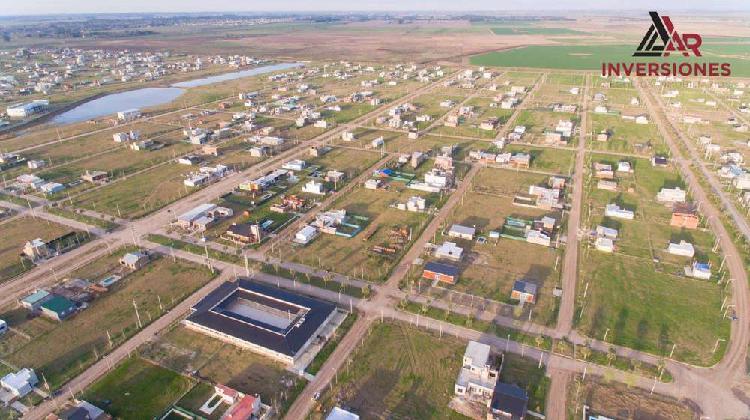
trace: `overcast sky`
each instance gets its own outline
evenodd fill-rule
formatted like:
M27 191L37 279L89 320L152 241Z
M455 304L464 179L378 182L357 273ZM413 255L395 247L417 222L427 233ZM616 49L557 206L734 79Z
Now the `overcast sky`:
M367 0L231 0L121 0L117 1L105 0L0 0L0 15L27 15L69 13L120 13L143 12L206 12L227 11L258 12L281 11L285 12L304 11L440 11L519 11L526 10L536 12L570 10L605 10L618 9L674 11L687 10L723 11L728 10L750 10L750 0L723 0L719 1L705 0L631 0L627 1L575 0L570 1L542 0L525 2L513 0Z

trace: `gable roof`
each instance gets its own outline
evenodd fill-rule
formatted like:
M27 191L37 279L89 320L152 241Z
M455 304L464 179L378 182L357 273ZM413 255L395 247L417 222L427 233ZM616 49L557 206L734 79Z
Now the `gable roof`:
M436 262L427 262L424 268L425 270L441 274L457 277L459 273L459 268L449 264Z

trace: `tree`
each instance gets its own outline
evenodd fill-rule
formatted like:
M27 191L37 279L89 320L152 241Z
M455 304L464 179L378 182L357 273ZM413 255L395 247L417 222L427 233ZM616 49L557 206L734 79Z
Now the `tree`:
M591 350L588 346L587 344L582 346L581 346L579 350L579 354L580 354L582 359L585 361L589 358L591 354Z
M608 366L611 365L612 361L614 361L615 358L616 360L616 349L613 347L609 347L608 352L606 357L607 357L608 362Z

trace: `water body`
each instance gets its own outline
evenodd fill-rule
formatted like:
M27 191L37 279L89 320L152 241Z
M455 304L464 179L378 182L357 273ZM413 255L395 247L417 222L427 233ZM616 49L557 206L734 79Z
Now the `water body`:
M133 108L142 108L156 106L171 102L184 93L185 88L196 87L283 70L299 67L303 63L282 63L265 66L176 83L167 88L144 88L106 95L96 99L88 101L72 109L58 115L53 118L52 122L56 124L68 124L90 120Z

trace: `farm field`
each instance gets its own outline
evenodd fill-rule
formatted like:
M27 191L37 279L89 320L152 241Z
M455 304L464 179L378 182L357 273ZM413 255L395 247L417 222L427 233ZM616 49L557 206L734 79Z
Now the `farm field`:
M56 389L115 347L136 333L139 329L132 302L137 302L143 325L160 316L211 279L212 275L206 268L179 260L174 262L167 258L158 258L143 268L125 276L107 292L89 304L88 308L61 323L42 317L28 318L27 310L15 305L1 309L0 317L8 322L11 327L20 332L9 337L0 347L0 357L17 366L29 366L44 374L52 389ZM119 259L127 250L123 249L93 262L71 273L71 278L80 278L95 282L115 273L121 273ZM66 352L51 351L57 348L65 348Z
M470 63L479 66L548 68L572 70L600 70L602 62L619 62L625 59L631 61L640 61L632 57L634 46L628 45L566 45L544 46L534 45L498 52L491 52L471 57ZM750 77L750 60L737 57L726 56L721 59L732 64L732 76ZM710 47L706 46L703 48L719 55L731 55L733 46L717 44ZM679 62L681 58L673 56L668 60L675 60ZM699 60L707 62L711 60L707 57ZM649 61L645 57L642 61Z

